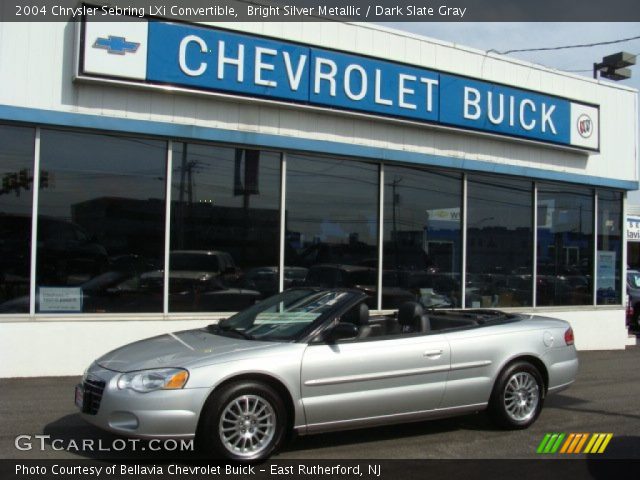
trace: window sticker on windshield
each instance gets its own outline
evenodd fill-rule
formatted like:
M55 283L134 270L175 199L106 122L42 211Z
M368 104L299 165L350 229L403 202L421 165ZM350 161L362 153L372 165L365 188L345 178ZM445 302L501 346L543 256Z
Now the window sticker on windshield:
M308 312L321 310L333 306L340 301L346 296L346 293L340 293L338 294L326 294L312 302L309 303L303 307Z
M257 315L254 322L254 325L265 324L277 324L310 323L320 316L320 313L304 312L264 312Z
M336 303L346 296L346 293L341 293L336 295L331 299L326 302L326 305L334 306Z

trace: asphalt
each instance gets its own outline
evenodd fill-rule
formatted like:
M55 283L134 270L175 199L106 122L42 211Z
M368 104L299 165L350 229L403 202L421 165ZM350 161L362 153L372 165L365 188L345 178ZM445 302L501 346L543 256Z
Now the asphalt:
M581 366L577 381L569 390L547 397L542 414L531 428L520 431L504 431L494 428L484 413L450 419L294 438L275 459L466 459L541 458L535 450L547 432L613 433L613 438L602 456L607 458L640 459L640 347L628 347L626 351L580 352ZM0 379L0 459L116 459L125 457L145 461L171 456L188 459L193 453L178 454L163 452L151 452L142 445L134 452L81 451L72 446L93 439L96 445L110 446L116 437L86 424L78 415L73 404L73 388L79 377L50 377L22 379ZM30 435L33 446L30 450L17 450L15 442L18 435ZM66 446L67 450L54 450L51 445ZM35 435L50 436L40 440Z

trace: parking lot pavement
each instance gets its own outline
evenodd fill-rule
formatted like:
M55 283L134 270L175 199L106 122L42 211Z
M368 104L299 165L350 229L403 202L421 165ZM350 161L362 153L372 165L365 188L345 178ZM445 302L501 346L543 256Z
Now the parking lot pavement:
M537 458L536 449L546 432L614 433L614 437L603 456L614 458L640 458L640 347L631 347L624 351L606 352L580 352L581 367L577 381L570 389L547 398L542 414L531 428L521 431L502 431L494 428L484 414L480 414L450 419L304 437L300 437L289 444L277 458L286 459L412 459L435 458L457 459L504 458ZM78 444L85 440L101 440L103 445L109 445L115 437L88 425L79 418L73 404L73 388L79 379L75 377L0 379L0 458L18 459L63 458L134 458L148 460L167 456L166 452L154 453L147 450L127 453L101 452L56 451L51 448L51 440L62 439L57 445L69 445L72 440ZM43 441L46 450L40 451L40 441L34 441L32 450L20 451L14 446L17 435L44 435L51 437Z

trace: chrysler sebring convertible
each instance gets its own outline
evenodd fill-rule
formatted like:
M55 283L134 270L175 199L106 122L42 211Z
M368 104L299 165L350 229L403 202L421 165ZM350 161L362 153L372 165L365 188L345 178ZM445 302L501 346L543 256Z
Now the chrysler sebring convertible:
M546 395L567 388L576 378L578 363L572 330L567 322L550 318L488 310L447 310L425 309L416 302L404 302L394 315L371 315L368 309L364 292L346 289L297 288L275 295L213 326L163 335L126 345L102 356L89 366L74 395L83 418L96 426L123 435L144 438L196 438L197 444L212 455L238 461L254 461L274 455L292 431L301 435L458 415L487 410L493 421L507 429L528 428L539 415Z

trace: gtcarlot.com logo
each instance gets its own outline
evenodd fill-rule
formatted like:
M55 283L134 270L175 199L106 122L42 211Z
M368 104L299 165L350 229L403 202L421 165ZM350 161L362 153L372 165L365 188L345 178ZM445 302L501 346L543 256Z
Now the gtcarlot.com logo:
M612 433L547 433L538 446L536 452L539 454L581 454L602 454L606 449L613 435Z
M18 435L14 441L15 448L22 451L37 450L43 451L48 450L60 451L89 452L158 451L168 451L172 452L181 451L194 451L194 439L153 439L146 441L134 438L130 438L124 439L120 438L109 441L104 441L101 439L79 439L81 440L54 438L49 435Z

